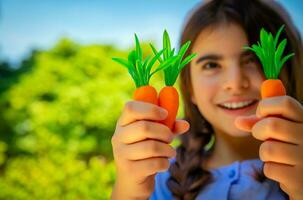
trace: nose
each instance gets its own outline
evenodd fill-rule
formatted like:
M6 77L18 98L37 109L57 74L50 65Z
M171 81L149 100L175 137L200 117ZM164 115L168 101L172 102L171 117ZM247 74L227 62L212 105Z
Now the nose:
M224 79L223 84L224 90L231 92L233 94L238 94L243 93L243 91L249 87L249 77L248 79L249 74L245 74L241 68L242 67L238 64L232 64L234 65L229 65L231 66L227 68L225 73L224 74Z

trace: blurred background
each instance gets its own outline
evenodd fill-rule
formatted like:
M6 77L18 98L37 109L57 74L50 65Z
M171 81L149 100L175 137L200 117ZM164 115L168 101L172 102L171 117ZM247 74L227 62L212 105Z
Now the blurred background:
M71 199L108 199L115 179L115 170L112 155L110 139L114 131L116 121L125 102L131 99L135 86L125 69L112 61L111 57L126 57L134 43L134 32L139 36L145 55L151 53L148 45L150 41L160 48L163 30L167 29L171 37L172 46L177 46L183 23L188 13L200 0L158 0L142 1L136 0L121 1L89 0L0 0L0 199L32 199ZM303 33L303 4L301 0L278 0L287 9L299 30ZM160 75L151 80L157 88L161 87L162 77ZM182 105L178 115L182 118Z

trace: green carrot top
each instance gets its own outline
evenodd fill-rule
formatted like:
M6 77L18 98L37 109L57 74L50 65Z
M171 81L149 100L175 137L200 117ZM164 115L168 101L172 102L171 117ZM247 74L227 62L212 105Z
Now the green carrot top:
M286 61L294 55L294 53L292 53L286 56L282 57L283 52L285 49L287 43L287 39L283 39L278 45L278 40L281 33L284 27L284 25L282 25L278 31L274 39L272 33L268 33L264 28L261 29L260 34L260 42L257 42L257 45L253 43L252 47L244 47L244 49L250 50L254 52L256 52L255 53L259 59L263 67L263 70L267 79L278 79L279 74L282 68Z
M165 82L166 86L173 86L176 81L179 74L183 67L184 68L196 55L197 54L192 54L188 56L183 60L183 58L186 52L189 47L191 42L189 41L182 45L179 51L176 55L176 59L172 62L169 63L169 66L164 69L164 74ZM165 30L163 34L163 57L162 59L160 55L157 59L158 59L160 63L164 63L173 58L175 52L175 48L171 49L171 45L169 36L166 30ZM151 43L151 47L155 55L158 55L159 53L153 45Z
M137 88L144 86L149 85L149 81L152 76L159 71L164 69L170 66L170 63L174 61L177 57L172 57L164 62L160 63L157 67L152 73L151 70L156 61L158 60L165 50L165 49L162 50L158 52L152 57L150 55L143 59L143 55L139 40L136 34L135 35L135 50L133 50L129 53L128 58L127 60L120 58L112 58L112 59L128 69L128 71L134 81Z

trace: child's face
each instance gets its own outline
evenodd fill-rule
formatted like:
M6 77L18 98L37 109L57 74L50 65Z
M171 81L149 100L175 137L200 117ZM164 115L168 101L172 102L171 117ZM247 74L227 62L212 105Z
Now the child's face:
M208 28L203 30L199 35L193 46L192 52L199 54L191 63L190 67L192 87L193 91L192 100L198 107L201 113L212 125L216 133L225 133L234 136L244 136L249 133L241 131L235 127L234 122L235 118L240 115L249 115L255 113L258 101L261 98L259 93L261 84L264 79L261 67L258 63L256 57L251 53L241 48L248 45L248 40L244 31L239 25L232 24L223 24ZM243 108L232 109L223 108L222 104L226 102L230 104L225 106L242 106ZM250 105L245 106L246 102ZM243 102L242 104L238 102Z

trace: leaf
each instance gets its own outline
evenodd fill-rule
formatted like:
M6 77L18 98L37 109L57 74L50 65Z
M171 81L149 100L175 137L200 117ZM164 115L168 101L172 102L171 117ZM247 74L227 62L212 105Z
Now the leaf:
M171 66L169 65L175 60L177 56L173 56L175 57L171 57L166 60L160 64L157 68L151 75L152 75L157 72L161 70L163 70Z
M142 50L140 46L139 40L136 34L135 35L136 50L137 58L141 60L142 60Z
M283 58L280 64L279 69L280 71L281 69L285 63L288 59L295 55L296 54L293 53L289 54Z
M180 66L180 69L178 70L182 70L182 68L188 64L193 58L197 56L197 54L192 54L188 56L182 61L182 62Z
M180 49L179 53L178 54L181 58L181 60L189 47L191 42L189 41L185 43L185 45L184 43Z
M169 56L171 57L174 56L175 48L173 48L172 51L171 51Z
M163 34L163 48L167 50L164 51L163 57L164 55L164 59L168 59L170 54L171 46L170 39L168 34L166 30L165 30Z
M130 63L126 60L121 58L112 58L112 60L120 64L128 69L132 68L131 67L129 64Z
M284 27L284 25L282 25L278 31L275 37L274 43L276 47L277 46L278 40L281 33Z
M262 28L260 33L260 37L261 47L264 49L268 48L267 47L267 32L263 29L265 28Z
M147 56L142 65L142 69L143 73L142 74L145 79L144 78L145 83L149 75L148 71L146 70L147 68L148 63L151 57L150 55L148 56Z
M151 44L150 45L155 56L157 53L157 51L155 47ZM163 61L161 57L158 57L159 62L162 63Z
M285 38L279 45L275 53L275 64L277 69L279 69L281 57L284 51L285 47L287 43L287 41Z
M147 70L149 73L152 67L159 57L163 54L164 50L162 50L157 53L156 54L151 60L148 65L147 68Z
M128 57L128 61L134 65L135 65L136 61L136 54L135 50L134 50L130 52Z

